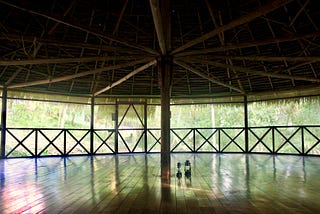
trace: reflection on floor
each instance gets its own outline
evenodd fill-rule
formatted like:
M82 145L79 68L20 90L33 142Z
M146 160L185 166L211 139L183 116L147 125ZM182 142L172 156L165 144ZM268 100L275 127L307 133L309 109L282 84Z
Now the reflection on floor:
M0 207L1 213L320 213L320 158L316 157L231 154L172 154L171 163L171 182L166 184L160 182L160 154L135 154L130 155L83 157L24 159L12 159L0 160L0 188ZM191 172L191 178L185 177L184 166L186 160L190 160ZM181 162L182 178L176 178L177 162Z

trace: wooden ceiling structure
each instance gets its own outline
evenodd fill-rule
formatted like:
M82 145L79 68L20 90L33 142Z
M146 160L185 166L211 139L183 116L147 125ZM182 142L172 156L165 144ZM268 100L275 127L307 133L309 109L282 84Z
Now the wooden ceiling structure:
M170 58L173 63L171 70L171 97L184 97L245 95L283 91L313 89L313 93L319 93L320 73L320 7L317 0L184 0L167 1L147 0L142 1L128 0L64 0L32 1L0 0L0 87L10 90L19 90L87 96L124 96L159 97L161 93L159 85L159 77L157 65L162 57Z

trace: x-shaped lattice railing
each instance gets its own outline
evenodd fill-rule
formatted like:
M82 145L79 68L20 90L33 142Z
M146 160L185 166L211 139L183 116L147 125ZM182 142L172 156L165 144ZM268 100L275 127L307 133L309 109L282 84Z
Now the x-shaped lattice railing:
M161 141L161 135L160 137L156 137L154 133L152 133L152 129L149 129L147 130L148 132L152 137L155 141L148 149L147 152L151 152L156 145L159 144L161 145L160 139ZM150 144L150 142L147 143Z
M37 155L37 156L41 156L47 149L51 144L61 155L64 155L64 152L59 149L54 143L59 137L63 132L64 134L64 130L60 130L58 134L51 140L49 138L42 130L37 131L48 141L48 143Z
M218 131L217 129L213 129L213 132L207 137L205 137L203 133L200 130L202 129L195 129L195 132L199 134L199 136L201 136L204 141L199 145L201 146L197 146L199 147L194 150L197 152L206 144L208 144L217 152L219 152L218 148L215 147L209 140L209 139L215 135ZM209 129L204 129L207 130Z
M22 146L24 149L25 150L33 157L34 157L36 153L34 153L27 147L23 144L35 131L35 129L33 129L21 140L18 139L10 130L11 129L7 129L7 133L8 133L14 138L17 143L6 155L6 157L8 157L20 146Z
M192 129L185 134L184 137L180 137L178 133L173 129L171 129L171 131L174 135L175 136L179 139L179 141L171 150L172 153L181 143L185 145L190 151L194 152L194 149L189 146L185 141L185 140L189 135L189 134L193 132L193 130Z
M306 127L303 129L305 130L318 141L308 149L305 153L305 154L309 154L320 142L320 138L318 137L313 133Z
M302 153L290 140L301 130L301 127L300 127L296 129L289 137L288 139L278 128L275 128L275 131L281 135L285 140L275 151L275 153L278 153L287 143L291 145L299 154L303 154Z
M270 128L267 128L267 129L260 138L253 130L253 128L250 128L249 131L258 141L256 141L254 145L250 148L249 147L249 152L252 152L256 147L257 146L260 144L262 144L271 154L273 151L273 149L271 149L267 146L263 140L268 134L272 130L271 126Z
M104 130L108 132L108 133L107 137L103 139L99 134L98 131L94 131L95 136L97 136L100 141L101 142L103 142L95 149L94 154L97 154L98 152L102 147L102 146L106 146L112 153L115 153L114 149L111 148L107 143L107 142L111 137L115 133L114 130Z
M67 132L75 142L75 144L70 148L72 149L68 149L70 150L65 153L68 155L78 146L78 145L83 148L86 153L89 154L90 154L90 153L85 146L81 143L84 138L85 140L85 138L90 132L90 130L85 130L85 134L83 135L82 136L79 140L72 134L70 130L67 130Z
M246 152L245 151L235 140L243 133L245 129L241 129L239 133L233 137L232 137L223 129L218 129L228 137L230 141L221 149L221 152L225 151L233 142L242 152Z

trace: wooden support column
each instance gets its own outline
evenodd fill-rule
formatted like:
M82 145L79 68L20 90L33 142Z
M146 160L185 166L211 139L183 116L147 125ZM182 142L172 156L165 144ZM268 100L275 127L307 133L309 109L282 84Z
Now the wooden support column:
M248 105L247 96L244 96L244 118L245 134L245 152L248 153L249 151L249 143L248 130L249 132L248 127Z
M2 94L2 103L1 120L1 146L0 148L1 152L0 159L4 159L5 157L5 153L6 135L6 124L7 118L6 120L7 112L7 90L8 89L4 88Z
M147 99L145 99L144 108L144 152L146 153L148 152L147 141L148 137L147 133L148 135L148 129L147 131L148 125L147 120L148 122L147 115L148 115L147 108Z
M115 128L115 134L114 132L115 137L114 152L116 154L118 154L118 133L119 135L118 131L119 133L118 126L119 126L118 123L118 112L119 114L118 107L119 109L118 98L116 101L115 112L114 116Z
M159 81L161 96L161 177L163 181L170 181L170 104L171 88L172 70L173 62L171 57L162 56L158 63L158 67Z
M93 95L91 98L91 107L90 124L90 154L93 155L94 153L94 112L95 98Z

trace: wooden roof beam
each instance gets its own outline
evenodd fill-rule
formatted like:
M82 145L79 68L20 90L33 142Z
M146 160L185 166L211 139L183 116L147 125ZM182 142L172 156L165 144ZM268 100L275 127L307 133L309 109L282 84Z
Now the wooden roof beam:
M0 0L0 3L4 4L11 7L15 8L28 13L43 17L64 25L89 33L98 37L105 38L111 41L119 43L128 47L129 47L143 51L153 55L158 55L158 52L150 48L146 47L136 44L131 43L127 41L116 37L112 35L107 35L109 34L99 32L94 29L83 26L80 25L75 23L71 23L70 21L66 21L63 17L55 16L43 13L44 12L39 12L21 7L11 3L5 2L7 1Z
M231 89L241 93L241 94L245 94L245 91L242 90L238 88L231 85L225 83L221 81L214 77L211 77L201 72L196 69L195 69L187 64L181 61L174 60L174 63L178 65L187 70L191 71L191 72L196 74L201 77L210 81L214 83Z
M48 64L52 64L61 63L59 64L68 63L73 63L75 62L80 63L96 61L115 60L133 60L137 59L136 57L124 56L99 56L95 57L88 57L68 58L56 58L42 59L38 59L18 60L0 60L0 66L10 66L29 65L33 65Z
M228 59L237 60L258 61L277 62L281 62L285 61L290 62L310 62L308 63L316 62L320 62L320 56L297 56L299 57L291 56L251 56L253 55L247 56L243 56L225 55L205 55L207 56L202 56L209 60L213 60L222 59L220 60ZM186 58L194 60L200 59L201 61L201 57L199 56L197 57L184 57Z
M146 59L136 60L138 61L129 62L121 64L109 66L101 68L91 70L74 74L60 77L50 78L47 79L34 81L30 82L20 83L12 85L8 85L7 87L8 89L13 88L20 88L30 86L46 84L58 82L65 81L90 75L101 72L111 71L110 70L123 68L133 66L150 61L153 58L144 58Z
M266 5L263 6L250 13L230 22L229 23L219 27L210 32L203 35L195 39L190 41L176 49L172 51L172 54L176 54L203 41L204 41L223 32L231 29L254 20L254 19L270 12L278 8L287 4L293 0L275 0Z
M269 77L284 79L298 80L312 82L320 82L320 79L308 77L298 76L292 75L288 75L276 73L273 72L273 73L262 71L254 70L247 68L239 66L232 66L227 64L216 62L215 62L208 60L199 60L200 63L212 65L216 67L233 69L240 72L253 74L253 75Z
M301 13L302 12L303 12L307 4L309 4L309 2L311 1L307 0L305 3L297 13L291 21L289 25L290 28L294 23Z
M24 36L12 34L8 34L4 35L0 35L0 40L21 41L33 43L35 41L49 45L55 46L62 47L83 48L97 50L101 49L101 50L113 52L114 51L121 52L134 53L138 53L133 50L132 50L121 47L117 47L113 46L96 44L84 43L71 42L67 41L63 41L51 39L46 39L33 36Z
M167 51L165 39L163 27L161 12L159 2L159 0L151 0L149 1L153 18L155 28L157 35L158 40L161 51L162 54L165 55Z
M259 46L278 43L287 42L293 41L301 39L318 37L320 36L320 32L315 32L317 33L305 34L291 35L291 36L279 38L275 38L258 41L253 41L236 44L228 44L224 46L214 48L210 48L202 50L187 51L176 54L175 56L178 57L186 56L191 55L198 55L210 53L219 52L223 52L229 50L244 48Z
M76 0L73 0L67 9L63 14L63 17L66 17L71 10L74 6L76 2ZM51 27L52 28L48 31L48 35L54 34L53 33L58 26L60 24L58 23L59 22L55 23L55 25Z
M112 83L106 87L94 93L94 96L96 96L116 86L124 82L133 76L144 70L157 63L157 61L155 59L150 62L136 69L119 80L113 83Z

